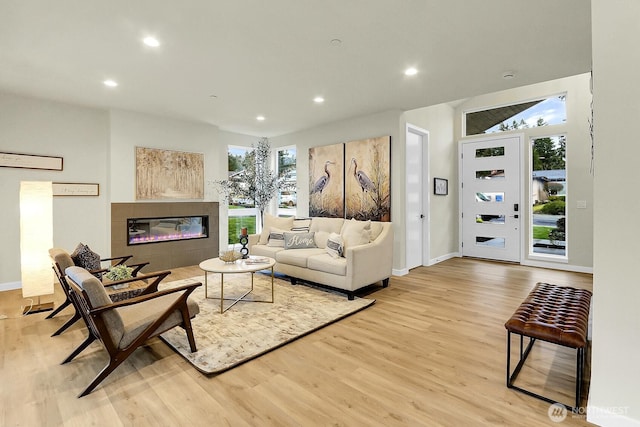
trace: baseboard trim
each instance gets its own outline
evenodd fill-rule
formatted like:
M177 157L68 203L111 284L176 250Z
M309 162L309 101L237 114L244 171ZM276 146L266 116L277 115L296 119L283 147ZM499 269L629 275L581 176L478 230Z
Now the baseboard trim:
M429 266L448 260L454 258L460 257L460 253L458 252L454 252L452 253L446 254L429 260Z
M409 272L409 270L405 268L403 269L392 269L392 275L395 276L403 276L408 274Z
M12 282L0 283L0 292L5 291L12 290L21 289L21 283L22 282L18 281L16 282Z
M568 264L531 260L524 260L519 264L526 266L545 268L566 271L577 272L582 273L593 274L593 267L577 266Z
M616 427L640 427L640 420L633 419L628 417L628 407L619 407L605 408L589 405L586 408L586 414L582 414L574 415L569 412L568 416L586 416L587 421L596 425Z

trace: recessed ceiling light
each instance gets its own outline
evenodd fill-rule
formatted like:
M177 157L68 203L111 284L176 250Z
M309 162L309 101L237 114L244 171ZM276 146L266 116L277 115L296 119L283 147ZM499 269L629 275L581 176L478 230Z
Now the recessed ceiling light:
M511 79L515 78L515 74L516 75L514 71L505 71L504 73L503 71L502 78L505 79Z
M261 115L260 115L256 117L256 120L260 121L264 121L265 119L265 117Z
M416 68L412 67L408 68L407 68L404 73L407 76L412 76L417 74L418 72L418 70Z
M117 87L118 85L118 83L116 81L109 79L105 80L104 79L103 83L105 86L112 87Z
M322 103L326 100L323 97L319 96L318 96L313 99L313 101L316 103Z
M342 44L342 40L338 39L339 38L335 38L330 41L331 45L336 46L340 46Z
M160 43L155 37L150 36L143 38L143 43L148 46L153 47L157 47L161 44Z

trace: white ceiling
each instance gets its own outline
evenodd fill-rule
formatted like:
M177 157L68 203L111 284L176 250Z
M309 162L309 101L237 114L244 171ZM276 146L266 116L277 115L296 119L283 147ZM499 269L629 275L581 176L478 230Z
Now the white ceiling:
M131 110L213 124L224 130L258 136L276 136L346 118L392 109L407 110L590 71L591 65L591 30L590 1L582 0L184 0L0 0L0 90L95 107ZM155 50L142 44L141 39L148 34L155 35L163 44ZM402 73L407 66L417 67L420 73L410 78ZM108 77L120 84L113 90L101 84ZM502 73L515 70L516 78L504 81ZM313 98L320 94L327 99L323 105L314 104ZM255 119L260 113L267 118L263 123ZM341 45L332 44L331 39L341 39Z

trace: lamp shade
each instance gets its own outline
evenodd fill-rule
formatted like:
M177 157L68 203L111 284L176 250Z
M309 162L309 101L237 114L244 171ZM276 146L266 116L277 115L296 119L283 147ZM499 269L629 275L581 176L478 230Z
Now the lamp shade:
M52 182L38 182L22 181L20 188L20 236L22 293L24 298L53 294L53 279L50 259L47 252L53 245L53 203Z

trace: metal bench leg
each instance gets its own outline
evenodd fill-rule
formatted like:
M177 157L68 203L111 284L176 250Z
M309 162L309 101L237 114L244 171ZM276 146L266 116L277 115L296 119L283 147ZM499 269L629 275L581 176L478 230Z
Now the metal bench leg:
M511 332L507 330L507 376L506 374L507 387L518 391L528 395L553 404L561 404L571 411L577 411L580 406L581 401L584 376L585 352L585 348L577 348L576 367L576 388L575 405L574 407L541 395L514 385L514 383L524 364L537 338L531 338L529 343L525 349L523 345L523 335L520 335L520 359L512 374L510 361L511 355Z

